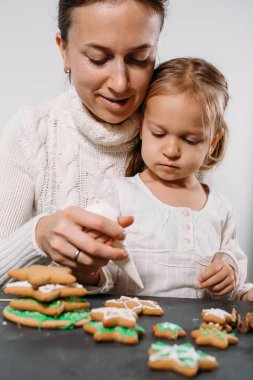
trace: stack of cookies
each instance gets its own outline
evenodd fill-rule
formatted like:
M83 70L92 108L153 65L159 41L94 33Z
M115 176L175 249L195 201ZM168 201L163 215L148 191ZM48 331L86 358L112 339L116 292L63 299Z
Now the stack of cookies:
M231 314L221 309L215 308L202 310L201 316L204 322L200 325L199 329L191 331L191 335L195 340L196 345L210 345L222 349L227 349L230 344L234 344L238 343L238 339L233 333L229 333L232 331L232 326L235 326L237 322L237 313L234 308Z
M5 286L3 293L19 297L10 301L8 306L3 311L4 317L14 323L26 326L44 328L69 328L81 326L89 319L89 310L86 309L90 306L84 297L88 291L84 287L76 282L76 278L73 275L70 268L62 267L54 267L39 265L33 265L26 268L16 269L9 272L9 277L16 280Z

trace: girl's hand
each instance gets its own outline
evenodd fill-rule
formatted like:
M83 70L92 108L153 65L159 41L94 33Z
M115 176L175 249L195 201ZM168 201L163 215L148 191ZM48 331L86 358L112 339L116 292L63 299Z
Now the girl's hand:
M245 301L253 301L253 288L251 289L245 293L240 297L240 300Z
M36 239L39 247L51 257L53 261L72 268L82 282L87 285L92 284L96 284L99 278L99 272L102 266L105 266L109 260L119 260L127 258L127 253L121 248L112 247L112 242L116 240L124 240L125 233L123 228L133 223L133 217L128 217L120 218L118 224L106 218L87 211L77 207L72 206L56 213L42 218L38 221L36 229ZM76 254L77 250L81 250L77 258Z
M228 264L220 260L217 260L210 264L200 276L198 279L199 283L199 286L201 289L208 288L213 295L218 296L223 296L227 295L232 292L235 288L236 284L236 278L234 269Z

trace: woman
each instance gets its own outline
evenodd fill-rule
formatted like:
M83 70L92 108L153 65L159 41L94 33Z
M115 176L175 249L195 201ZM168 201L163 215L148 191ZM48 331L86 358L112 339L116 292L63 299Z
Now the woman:
M122 248L114 248L104 242L114 239L124 240L124 228L133 222L131 217L122 218L119 225L108 220L85 211L88 199L93 195L94 187L105 177L123 176L129 162L139 126L138 108L143 100L153 72L158 37L163 24L165 11L165 1L157 0L146 2L139 0L100 1L96 0L71 1L59 0L59 32L56 37L56 41L61 51L65 71L70 77L72 85L70 91L61 95L55 100L36 108L27 108L13 118L5 130L1 141L0 152L0 276L2 284L7 278L7 274L10 269L37 263L48 264L54 262L72 267L79 281L87 285L99 285L99 280L103 281L103 273L101 269L111 259L124 259L128 255Z

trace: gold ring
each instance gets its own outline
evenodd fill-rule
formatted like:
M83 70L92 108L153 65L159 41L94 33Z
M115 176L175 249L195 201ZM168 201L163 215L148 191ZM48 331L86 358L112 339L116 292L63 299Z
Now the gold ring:
M81 251L78 249L77 249L74 256L74 261L77 262Z

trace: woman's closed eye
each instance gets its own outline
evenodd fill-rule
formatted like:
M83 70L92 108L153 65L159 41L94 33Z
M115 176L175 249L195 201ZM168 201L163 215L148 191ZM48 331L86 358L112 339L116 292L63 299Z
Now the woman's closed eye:
M129 57L126 59L126 63L131 64L129 65L145 66L150 62L150 57L144 58L146 59L141 59L134 57Z
M99 66L103 65L108 62L109 58L110 57L100 58L101 59L95 58L87 57L90 63L93 63L91 64Z

